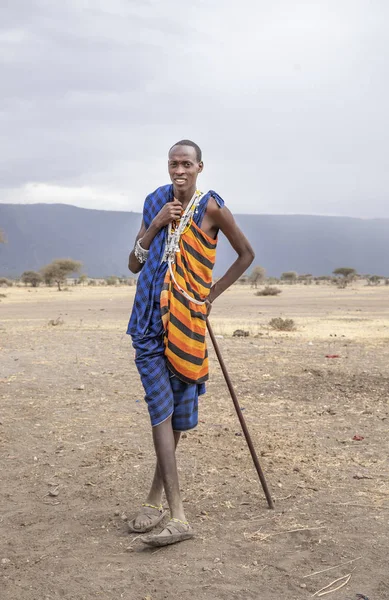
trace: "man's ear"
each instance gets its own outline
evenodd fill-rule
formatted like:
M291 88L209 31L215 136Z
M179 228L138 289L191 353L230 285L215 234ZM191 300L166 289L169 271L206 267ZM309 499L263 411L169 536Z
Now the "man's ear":
M200 161L199 164L198 169L198 173L201 173L203 170L204 165L203 161Z

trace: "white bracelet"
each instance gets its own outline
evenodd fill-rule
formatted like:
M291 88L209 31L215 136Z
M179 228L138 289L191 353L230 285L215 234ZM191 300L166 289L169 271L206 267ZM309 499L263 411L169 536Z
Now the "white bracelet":
M140 243L142 239L141 237L136 243L134 248L134 252L135 256L140 263L142 264L146 262L149 252L149 250L144 249L141 245Z

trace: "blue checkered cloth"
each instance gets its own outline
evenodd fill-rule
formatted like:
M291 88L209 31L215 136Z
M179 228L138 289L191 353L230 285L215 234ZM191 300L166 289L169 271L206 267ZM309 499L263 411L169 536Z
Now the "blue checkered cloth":
M150 247L147 260L139 275L133 308L128 326L127 333L131 335L133 346L136 352L135 361L145 392L145 399L147 403L152 426L157 426L171 416L173 429L177 431L184 431L196 427L198 422L198 397L205 393L205 384L190 384L182 381L169 371L164 353L164 330L161 317L160 296L168 264L162 260L166 236L166 227L157 233ZM167 201L173 200L173 185L160 187L146 198L143 214L146 229ZM220 207L225 203L215 191L209 191L201 200L194 218L196 224L200 226L210 197L215 197Z
M172 428L177 431L185 431L196 427L198 423L198 397L200 392L205 391L205 386L200 386L196 384L190 384L183 382L169 371L164 354L164 346L163 339L164 331L162 323L159 302L154 302L152 311L150 324L146 335L132 338L134 347L136 351L135 361L145 392L145 396L152 427L156 426L172 416Z
M157 272L162 261L167 231L167 226L158 232L151 243L147 260L140 273L137 282L137 287L132 311L127 330L127 333L131 335L144 335L149 325L152 313L154 300L156 297L155 289ZM145 198L143 213L143 220L147 230L155 217L166 203L173 200L173 185L171 184L159 188ZM215 191L211 190L202 197L198 207L197 214L194 215L194 220L197 225L201 226L201 222L204 215L208 201L211 196L215 199L221 208L224 204L223 200Z
M131 336L136 335L143 335L146 333L150 320L153 308L155 293L156 274L161 263L166 239L167 228L162 228L155 236L149 248L149 252L147 260L140 273L137 282L137 287L132 311L127 331ZM148 229L152 221L167 202L173 200L173 185L167 185L159 188L146 197L143 210L143 219L146 229Z

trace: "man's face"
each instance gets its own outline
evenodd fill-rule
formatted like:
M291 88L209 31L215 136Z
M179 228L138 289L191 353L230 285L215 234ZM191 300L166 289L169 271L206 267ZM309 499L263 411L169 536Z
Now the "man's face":
M203 170L203 163L198 161L196 155L196 150L191 146L183 146L179 145L174 147L169 151L168 168L170 177L175 189L182 191L187 191L196 186L197 175Z

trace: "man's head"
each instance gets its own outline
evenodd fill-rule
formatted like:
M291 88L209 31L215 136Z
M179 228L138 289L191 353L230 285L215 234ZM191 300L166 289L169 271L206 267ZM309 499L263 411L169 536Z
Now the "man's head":
M202 153L198 145L189 140L181 140L172 146L169 151L168 160L168 168L170 177L175 189L183 192L188 191L195 187L198 174L203 170Z

